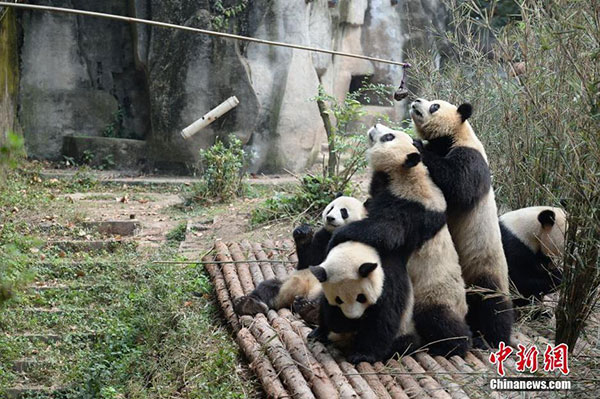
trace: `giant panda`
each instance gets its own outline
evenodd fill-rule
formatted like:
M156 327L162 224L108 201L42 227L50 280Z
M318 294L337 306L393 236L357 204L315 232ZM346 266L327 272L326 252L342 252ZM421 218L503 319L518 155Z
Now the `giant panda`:
M367 205L368 217L361 221L350 224L336 231L333 236L330 245L349 240L364 242L377 248L386 253L401 253L402 264L407 261L407 269L414 289L415 307L414 318L416 331L431 354L448 356L457 354L464 356L470 345L470 331L465 321L467 310L464 284L457 255L447 228L445 216L446 205L443 194L430 178L412 138L405 133L393 130L379 124L368 131L371 146L367 153L373 173L370 188L371 197Z
M354 221L363 219L366 215L366 210L364 204L356 198L345 196L339 196L326 206L322 213L323 227L313 234L312 228L306 224L295 229L293 233L298 258L297 269L286 280L272 279L263 281L248 295L237 298L234 302L234 310L241 315L254 315L258 313L266 313L269 308L278 309L291 306L296 297L302 297L309 303L313 303L319 299L321 288L319 283L308 269L308 266L320 264L326 257L327 246L333 232L338 228ZM313 318L311 310L308 306L302 312L307 314L307 318Z
M375 248L363 243L352 241L348 241L338 244L330 250L324 262L317 266L310 266L310 270L322 285L323 293L320 305L319 324L308 336L327 343L332 335L344 337L343 343L348 347L348 360L353 363L382 361L390 357L396 352L403 353L416 348L418 342L412 323L413 294L402 253L387 251L385 255Z
M499 220L503 246L508 265L509 276L520 297L512 300L516 308L530 305L535 301L540 302L543 296L555 290L562 280L562 271L554 264L553 259L562 257L564 253L565 235L567 224L567 216L564 210L557 207L535 206L520 209L503 214Z
M490 171L485 150L467 120L472 115L472 106L466 103L457 107L445 101L417 99L410 105L410 113L416 131L421 138L428 141L422 150L423 160L435 184L442 190L447 202L448 227L458 254L464 280L468 287L467 298L468 308L467 321L474 335L473 344L479 348L498 347L500 342L509 343L513 321L512 304L509 295L508 268L503 249Z
M416 330L424 344L432 355L455 355L464 356L470 344L470 330L465 321L467 310L466 295L457 254L447 227L445 224L435 235L412 253L408 260L407 269L413 286L415 302L414 315ZM413 140L406 134L377 123L368 133L371 146L369 151L370 165L374 173L370 188L370 195L376 197L380 191L388 187L399 197L406 197L408 192L412 197L421 196L416 200L421 201L424 205L443 212L446 207L444 196L438 187L434 185L423 163L406 170L397 161L402 154L416 151ZM389 178L395 175L394 180Z
M293 236L296 248L296 252L298 259L297 269L301 270L320 263L325 259L327 246L333 232L338 228L354 221L363 219L366 215L366 210L364 204L357 199L352 197L340 195L325 207L322 213L322 217L323 227L314 234L312 227L305 224L296 228L293 232Z

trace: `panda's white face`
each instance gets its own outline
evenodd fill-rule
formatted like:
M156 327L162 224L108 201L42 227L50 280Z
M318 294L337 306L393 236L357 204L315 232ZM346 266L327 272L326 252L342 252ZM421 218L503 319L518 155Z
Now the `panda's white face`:
M338 245L331 250L322 264L318 266L311 266L310 270L322 284L324 294L329 304L340 308L344 315L350 319L357 319L362 317L367 308L376 303L382 293L384 276L380 258L377 252L373 247L357 242L348 241Z
M371 167L376 171L384 171L390 173L406 165L409 160L414 157L413 162L419 163L420 159L419 151L414 144L414 140L407 134L403 132L391 129L381 124L377 124L367 132L369 138L370 148L367 153Z
M352 197L342 196L337 198L329 204L327 205L322 214L322 219L325 229L331 232L338 228L354 221L360 220L366 217L366 210L362 202Z
M463 104L458 107L452 104L442 100L437 100L429 101L420 97L410 104L410 114L417 132L423 139L429 140L444 136L452 136L461 131L461 127L467 119L471 116L472 110L470 104Z

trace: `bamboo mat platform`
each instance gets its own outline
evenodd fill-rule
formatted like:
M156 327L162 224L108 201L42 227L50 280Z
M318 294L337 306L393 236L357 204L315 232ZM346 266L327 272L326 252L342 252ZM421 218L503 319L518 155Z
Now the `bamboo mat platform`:
M456 356L447 359L421 352L383 363L351 365L335 348L305 338L312 329L288 309L270 310L267 315L239 316L234 312L232 302L235 298L248 294L263 280L273 278L284 278L295 269L297 260L292 240L279 242L251 243L247 241L227 244L218 240L212 253L204 257L203 261L214 285L218 302L237 341L268 396L274 398L417 398L454 399L483 398L512 398L545 397L530 393L506 392L492 392L488 386L489 379L498 375L487 359L489 353L472 350L464 359ZM545 342L533 339L518 331L514 338L525 344ZM504 363L509 377L516 368L513 359Z

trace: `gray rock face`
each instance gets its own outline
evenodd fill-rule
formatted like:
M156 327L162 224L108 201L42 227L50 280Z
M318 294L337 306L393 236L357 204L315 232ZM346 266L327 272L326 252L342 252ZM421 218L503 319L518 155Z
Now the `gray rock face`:
M147 158L153 167L190 172L198 159L198 150L213 145L216 136L236 135L244 142L251 159L251 171L300 171L310 166L326 139L323 124L316 103L309 100L316 95L319 83L341 100L348 91L353 77L368 76L374 82L398 85L401 74L400 67L349 58L229 40L177 30L126 24L99 19L44 13L22 12L23 44L21 50L20 115L29 152L36 157L56 159L61 156L62 137L66 135L98 136L117 123L121 137L147 140ZM229 31L263 39L308 45L404 61L413 49L443 53L443 44L435 42L427 29L445 30L446 13L438 0L339 0L335 6L327 0L298 1L282 0L253 0L233 17L226 17L212 0L143 0L88 2L65 0L45 0L43 4L91 9L195 27ZM188 140L180 138L180 131L233 94L240 100L240 105ZM368 107L370 113L385 113L396 120L405 116L403 103L388 107ZM242 0L222 0L225 8L242 4ZM116 123L115 115L122 115L122 122Z
M112 124L121 137L144 139L149 130L148 99L144 74L135 68L130 28L121 23L93 18L24 11L22 15L23 41L21 52L20 108L19 117L25 136L27 149L30 156L49 159L61 159L62 137L75 134L93 136L100 136ZM41 4L74 8L74 7L119 14L127 14L127 5L118 0L109 0L101 2L75 2L66 1L46 1ZM118 113L122 114L122 120L116 122Z

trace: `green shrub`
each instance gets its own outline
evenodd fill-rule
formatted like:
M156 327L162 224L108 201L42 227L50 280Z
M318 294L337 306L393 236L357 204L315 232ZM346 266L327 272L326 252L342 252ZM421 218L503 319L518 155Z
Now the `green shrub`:
M233 135L230 135L226 144L217 137L215 144L207 150L200 150L202 176L199 182L193 186L188 202L225 202L243 194L245 188L243 180L245 176L245 154L243 150L241 141Z
M18 162L24 155L24 142L22 136L10 131L8 131L4 137L0 137L0 175L3 173L6 167L13 168L17 166Z
M322 172L320 176L308 175L301 178L299 187L292 192L276 194L252 212L251 223L255 225L274 220L290 219L296 222L300 220L310 222L317 218L325 206L335 198L337 194L353 195L354 191L351 180L354 175L366 166L367 162L365 153L367 149L366 127L359 121L366 113L363 105L358 99L368 102L374 101L380 104L390 103L392 87L381 84L364 84L357 90L346 94L342 102L327 93L319 86L318 95L312 99L317 102L324 123L328 141L328 155L327 164L322 164ZM330 122L333 116L335 123ZM380 119L386 119L384 115Z
M454 30L445 37L452 45L453 57L445 61L441 69L432 61L430 55L409 54L412 65L411 80L423 97L445 99L454 103L469 101L474 105L473 127L485 145L492 170L498 204L503 210L535 205L560 205L560 199L567 199L566 209L569 214L566 255L563 260L564 278L556 314L557 324L556 341L569 343L573 347L598 299L600 283L600 266L598 262L600 219L600 143L597 136L600 131L600 28L596 10L586 1L553 0L549 1L524 1L519 17L512 18L503 28L496 28L490 17L493 4L485 10L479 9L474 2L453 2ZM486 53L478 38L483 37L493 44L493 53Z
M338 177L328 177L307 175L302 178L299 186L293 192L285 193L277 193L251 212L251 224L256 225L270 221L287 219L296 222L300 220L305 221L310 221L317 217L329 202L331 202L338 194L351 195L353 191L351 186Z
M183 222L177 225L177 226L167 233L166 237L168 242L175 243L179 243L185 240L186 233L187 227L187 222Z

